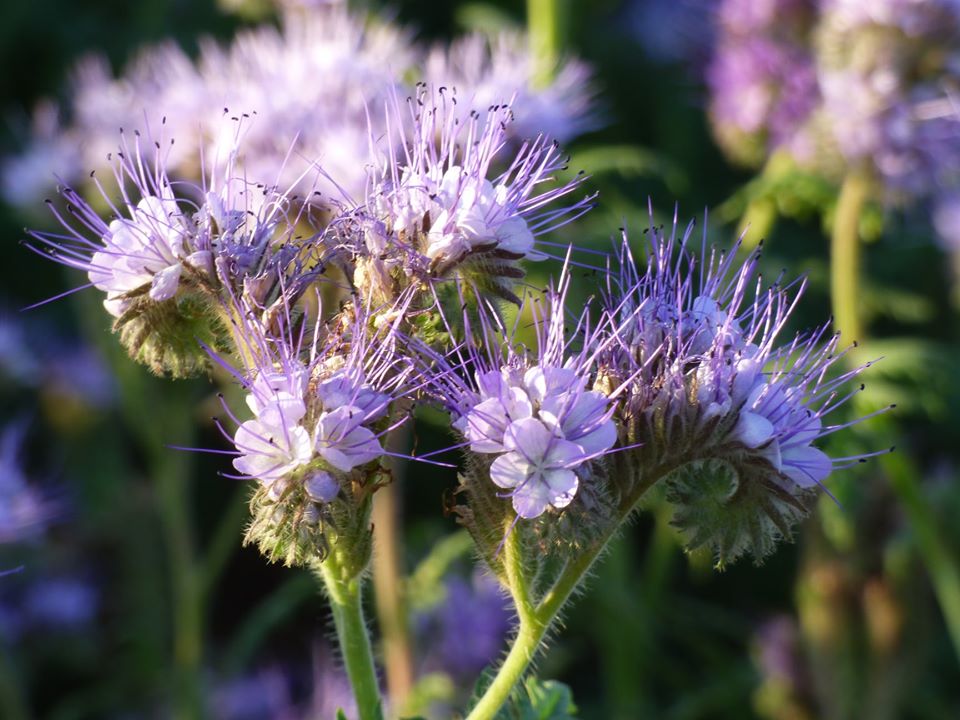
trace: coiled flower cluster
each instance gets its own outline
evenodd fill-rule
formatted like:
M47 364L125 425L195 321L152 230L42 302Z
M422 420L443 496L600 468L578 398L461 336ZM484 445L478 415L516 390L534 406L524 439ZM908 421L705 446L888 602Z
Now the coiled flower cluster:
M788 318L803 290L803 283L761 285L757 275L758 251L743 263L737 260L737 246L725 253L707 247L705 239L699 254L692 249L693 223L681 232L675 223L667 235L651 227L646 252L638 257L624 235L615 272L610 273L604 308L619 337L599 358L607 385L625 385L616 416L627 441L642 444L630 453L633 472L666 476L667 497L675 506L674 522L686 532L691 547L711 546L721 565L750 550L759 559L771 551L776 540L790 535L790 527L805 514L812 488L821 487L833 469L862 458L830 458L815 442L846 425L824 425L824 418L853 396L840 390L869 365L844 370L837 335L830 335L826 326L781 342Z

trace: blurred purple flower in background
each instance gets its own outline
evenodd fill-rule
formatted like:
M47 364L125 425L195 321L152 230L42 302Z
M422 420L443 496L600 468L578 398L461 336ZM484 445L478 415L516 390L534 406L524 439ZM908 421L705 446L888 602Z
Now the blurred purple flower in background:
M78 574L63 574L37 575L35 570L31 568L15 580L7 580L4 585L0 609L0 632L14 643L26 636L49 634L54 635L70 632L85 632L96 618L100 605L100 597L98 589L88 577Z
M487 573L476 571L468 578L452 575L444 584L446 595L442 602L421 618L421 629L427 649L424 664L427 670L448 672L458 680L469 680L497 658L512 627L510 605L497 581Z
M212 716L218 720L304 720L308 718L334 719L341 709L349 719L356 717L356 705L347 676L333 659L333 651L325 642L319 642L313 647L312 662L309 668L297 663L267 665L241 675L226 679L214 678L209 691L209 705Z
M710 116L721 147L734 159L748 165L758 165L772 152L784 146L803 145L798 133L819 101L813 53L808 45L814 0L724 0L716 10L718 33L713 59L705 72L710 95Z
M32 585L26 590L22 605L24 618L28 624L50 629L81 628L94 619L99 605L98 591L93 583L80 577L70 576L60 576L43 580Z
M960 78L960 5L950 0L875 0L869 3L850 0L822 0L822 15L816 38L819 80L823 96L824 123L830 128L840 152L849 164L871 165L890 194L912 197L929 195L945 182L955 181L960 160L960 124L956 108L949 95Z
M287 188L316 204L319 192L336 201L362 198L367 176L366 164L356 159L368 157L369 137L383 134L381 107L391 92L414 93L412 81L426 80L437 86L462 87L464 122L470 109L513 101L514 124L510 131L512 142L545 134L566 141L598 125L590 69L575 58L562 61L551 81L537 83L527 37L521 32L505 32L498 37L468 36L447 49L423 47L414 41L412 32L371 14L352 13L341 3L303 3L282 12L278 28L268 24L240 32L229 45L202 38L196 62L172 41L143 49L117 78L104 57L86 57L74 69L68 103L61 109L47 100L35 111L33 137L21 154L6 159L0 168L0 187L8 204L30 205L53 185L55 171L64 182L79 183L89 168L103 168L107 155L114 150L117 127L155 129L165 122L165 137L176 137L166 163L172 177L197 181L203 164L200 148L209 157L225 157L236 147L238 130L230 118L245 118L241 132L245 153L238 169L260 183ZM322 166L320 176L308 170Z
M20 314L0 309L0 375L7 381L12 381L20 385L27 385L35 383L40 373L38 360L28 342L27 327Z
M303 716L297 711L291 695L289 678L283 670L277 667L260 669L250 674L215 683L210 692L209 704L212 716L218 720L298 720Z
M432 48L425 61L423 80L437 87L456 87L465 103L461 109L464 121L472 108L481 110L495 105L509 103L514 119L505 131L514 145L542 134L563 144L604 124L597 109L592 71L586 64L572 57L560 62L549 82L537 81L535 57L530 49L528 36L518 31L503 31L494 37L475 34L460 38L449 44Z
M27 429L27 421L21 420L10 422L0 430L0 544L34 540L38 539L58 512L58 505L29 479L22 464L23 445Z
M639 46L651 59L661 62L686 62L698 67L706 60L715 32L711 19L715 8L714 0L635 0L626 4L623 20Z

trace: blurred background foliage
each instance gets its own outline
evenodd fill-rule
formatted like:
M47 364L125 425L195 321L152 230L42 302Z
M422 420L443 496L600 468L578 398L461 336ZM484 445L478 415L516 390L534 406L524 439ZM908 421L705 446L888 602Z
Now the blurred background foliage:
M246 488L217 474L228 466L219 457L174 452L167 445L220 446L214 383L158 381L122 355L96 297L84 293L26 312L22 308L74 287L79 278L22 248L23 225L50 224L39 205L35 215L0 204L3 280L0 290L1 493L31 487L36 535L0 544L0 568L17 571L0 578L0 716L6 718L185 717L195 695L215 718L332 717L345 692L331 649L328 611L306 574L266 565L254 548L239 548ZM746 562L716 573L709 558L684 555L663 511L655 504L615 542L539 665L538 675L567 683L582 717L609 720L723 718L960 718L960 626L951 637L945 616L960 614L960 596L950 594L960 561L958 325L949 255L934 242L929 218L919 212L877 205L862 216L865 244L861 312L871 337L861 351L884 360L868 372L859 412L897 403L897 411L854 428L830 447L840 457L896 444L896 453L832 476L827 495L798 538L757 568ZM828 229L837 187L797 173L758 177L727 162L711 137L697 48L711 15L701 2L683 23L658 0L565 1L562 48L594 66L605 125L570 144L571 170L585 169L600 197L600 207L553 239L604 250L620 226L639 234L649 223L648 197L657 222L709 216L710 238L729 243L750 203L760 199L781 216L765 235L764 267L808 276L808 293L792 322L799 329L830 315ZM14 153L25 139L30 110L40 99L63 92L73 62L89 51L103 52L117 70L144 44L171 37L192 53L201 35L227 39L241 26L274 20L267 3L218 8L211 0L60 2L5 2L0 10L2 154ZM419 680L414 693L422 712L445 718L470 690L471 675L499 655L510 621L496 593L471 567L469 549L443 505L456 480L453 471L413 466L402 486L409 588ZM378 7L425 39L442 40L462 31L525 23L524 3L409 0ZM443 420L422 412L415 437L419 453L448 444ZM576 292L584 299L597 289L595 274L585 271ZM538 265L531 282L544 283L552 267Z

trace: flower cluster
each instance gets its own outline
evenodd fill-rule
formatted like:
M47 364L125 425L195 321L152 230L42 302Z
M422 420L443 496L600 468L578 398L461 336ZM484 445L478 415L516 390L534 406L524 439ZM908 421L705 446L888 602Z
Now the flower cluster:
M304 266L303 253L292 238L303 210L291 211L288 194L251 183L237 173L234 153L211 165L201 186L169 179L166 145L146 143L138 132L131 143L124 135L114 161L114 183L108 188L92 175L101 199L89 202L70 186L61 189L67 212L48 204L67 233L30 232L37 244L31 248L65 265L86 272L91 285L105 293L104 306L116 320L115 325L130 354L160 373L187 376L208 365L197 340L219 348L224 330L217 307L224 294L237 294L264 306L283 295L298 295L316 275ZM107 222L96 208L103 202L110 208L115 218ZM311 251L311 263L324 260Z
M336 478L385 454L379 438L386 431L370 429L386 417L391 401L403 394L403 387L412 365L397 353L396 340L389 329L374 338L367 335L367 313L361 308L354 319L338 318L336 327L326 327L318 318L308 336L305 323L296 331L290 327L276 337L265 336L260 321L245 321L240 335L247 346L244 355L252 359L251 365L237 374L247 391L246 403L255 418L241 423L232 439L238 453L233 465L240 472L259 481L275 499L283 495L292 477L301 480L308 495L317 502L328 502L336 496L338 483ZM236 316L246 318L255 314L244 308ZM284 327L293 321L282 317Z
M681 233L675 225L667 236L652 228L646 258L637 259L624 236L617 271L610 276L605 306L620 339L599 357L609 385L626 384L616 417L630 440L644 444L631 453L639 467L659 468L668 475L669 497L677 506L675 522L687 531L692 545L712 545L722 563L750 550L761 558L804 512L810 489L822 485L834 468L862 458L831 458L814 443L845 425L823 425L823 419L855 394L839 395L840 389L865 369L840 370L843 354L825 326L779 345L787 320L803 289L803 283L762 287L757 278L758 253L741 264L736 258L736 247L727 253L707 249L705 238L700 260L690 247L694 224Z
M235 449L233 464L242 479L255 479L261 488L253 499L254 521L247 538L258 542L269 557L298 563L322 538L325 522L340 533L368 531L366 527L344 527L345 522L364 519L338 517L334 504L356 505L375 488L370 467L387 454L382 437L405 421L387 414L393 402L410 394L413 364L398 352L396 326L372 328L371 311L361 304L350 304L331 319L323 314L318 293L311 303L316 309L299 309L285 296L284 312L265 323L263 310L236 298L229 314L235 318L234 336L244 365L237 368L232 360L213 353L214 359L244 387L251 419L242 421L226 408L237 429L232 435L223 429Z
M397 101L388 106L386 114L387 135L380 145L380 158L371 178L366 204L358 211L371 219L356 255L373 254L378 263L402 264L404 272L443 278L456 269L477 283L513 300L508 281L524 275L515 261L541 259L547 255L535 248L535 238L574 219L591 208L593 197L586 197L566 207L548 208L548 204L573 192L582 183L583 175L549 189L541 188L567 165L556 144L542 135L521 145L507 160L498 175L496 168L514 115L508 105L492 105L484 115L473 111L463 123L456 92L442 88L432 93L422 86L404 107Z
M824 1L817 38L818 70L823 97L824 122L831 128L839 151L849 164L866 163L871 165L891 195L924 196L936 191L944 182L955 180L960 123L953 103L947 96L948 88L957 80L960 36L960 7L948 0L926 0L922 2L887 0L868 4L849 0Z
M595 378L594 357L603 334L590 330L586 311L576 332L583 347L573 352L564 327L565 304L570 281L569 267L564 271L557 289L550 288L543 299L526 299L525 308L534 315L537 352L531 353L519 343L519 338L504 328L490 308L480 312L482 342L470 345L437 364L448 369L437 372L433 382L436 393L454 416L453 426L462 436L470 451L489 459L489 479L509 497L519 518L537 518L551 508L561 510L574 500L582 481L591 479L592 462L609 452L617 440L611 397L591 389Z
M504 31L493 37L475 34L463 37L446 46L435 47L429 52L424 65L424 79L435 86L445 85L460 88L469 107L486 108L509 102L516 121L507 128L508 138L516 147L529 138L545 134L563 144L601 125L592 88L592 73L589 67L576 59L571 59L559 65L549 82L537 78L534 59L529 47L529 39L521 32ZM460 120L467 120L466 111Z

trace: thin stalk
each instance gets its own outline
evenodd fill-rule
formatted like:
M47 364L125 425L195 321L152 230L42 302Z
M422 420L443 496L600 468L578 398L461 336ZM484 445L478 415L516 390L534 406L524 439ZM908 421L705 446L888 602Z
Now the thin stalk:
M382 643L387 687L392 706L399 709L403 708L414 685L414 664L405 590L403 560L403 535L401 523L401 493L407 462L401 458L391 457L388 462L394 481L374 494L372 516L374 543L372 566L374 597ZM410 423L406 423L389 434L386 444L389 451L395 453L406 452L410 437Z
M890 483L907 515L916 538L917 545L925 563L958 660L960 660L960 561L950 552L948 543L944 542L941 523L917 483L918 470L909 459L902 454L892 453L884 456L882 462L890 477Z
M869 178L864 172L852 170L847 175L842 184L837 204L831 239L831 294L834 312L834 326L846 343L861 339L862 328L859 310L861 305L860 288L860 248L859 225L862 212L869 190Z
M530 596L519 538L520 532L515 528L510 530L504 542L503 560L510 588L519 618L519 628L510 650L492 682L468 716L466 720L488 720L494 718L504 704L536 655L549 624L542 621Z
M960 659L960 563L946 551L938 519L918 483L919 471L906 456L890 454L882 460L889 474L891 485L906 512L917 538L917 543L927 568L956 653ZM869 189L869 178L862 172L852 171L844 181L838 201L832 239L831 285L836 327L847 341L861 338L862 329L859 314L860 299L859 295L860 257L858 228L860 217Z
M336 553L332 553L327 559L314 567L323 581L331 606L340 649L357 705L359 714L358 720L382 720L382 711L379 690L371 643L362 609L362 579L358 577L344 578L337 563Z
M530 43L534 64L533 80L538 87L549 85L555 72L562 42L562 14L561 4L565 0L527 0L527 17Z
M505 703L540 649L545 634L556 620L561 610L622 525L623 521L631 514L642 496L665 472L653 474L653 479L639 484L633 495L624 502L619 516L612 521L591 547L568 561L551 587L539 602L535 602L530 593L518 530L511 531L504 542L504 565L519 620L519 628L510 650L492 682L467 716L466 720L493 720Z
M204 704L201 679L202 672L204 600L203 585L195 552L189 513L189 475L183 467L182 457L169 452L157 454L154 464L161 521L170 559L172 591L173 646L176 692L176 718L185 720L204 717Z

